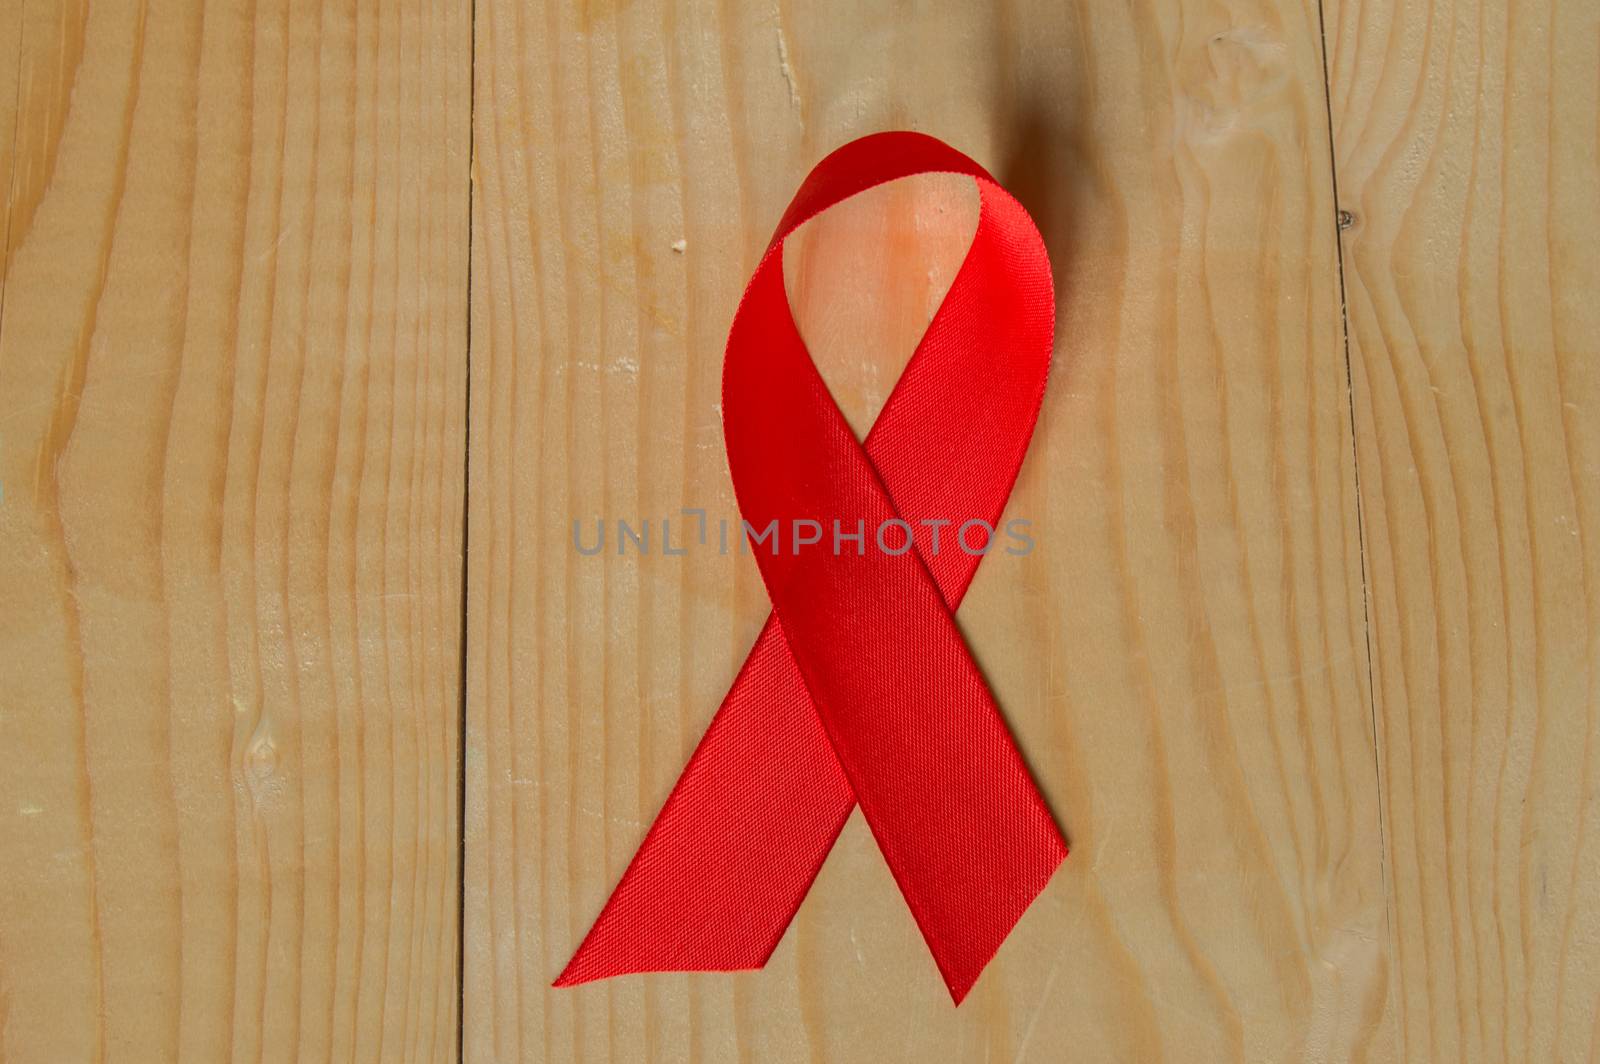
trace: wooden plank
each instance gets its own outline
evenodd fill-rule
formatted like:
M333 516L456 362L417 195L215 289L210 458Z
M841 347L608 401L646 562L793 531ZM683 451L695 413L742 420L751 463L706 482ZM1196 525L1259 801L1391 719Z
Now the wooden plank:
M1600 704L1600 407L1600 255L1593 238L1600 221L1600 7L1561 0L1486 0L1410 5L1338 0L1328 8L1331 97L1341 202L1355 216L1344 242L1386 818L1396 964L1395 998L1407 1061L1593 1060L1600 1051L1600 828L1595 730Z
M23 18L23 4L17 3L0 12L0 208L9 203L16 142L16 126L18 99L21 90L20 75ZM9 256L0 254L0 305L3 305L4 283ZM5 207L0 222L0 252L9 247L5 234L5 219L9 219L9 208Z
M1318 19L1314 6L1253 3L920 5L913 11L840 3L753 5L661 0L617 4L483 0L476 21L465 904L465 1047L468 1060L1056 1060L1394 1059L1353 461ZM660 551L661 521L690 506L735 521L717 410L723 335L746 276L796 182L825 151L853 136L891 126L929 130L976 155L1030 205L1053 251L1061 303L1060 360L1035 444L1007 516L1033 521L1034 552L988 557L959 619L1075 850L961 1009L954 1009L863 823L852 821L771 963L761 973L640 976L554 992L548 986L601 906L709 719L767 610L752 560L701 546L678 558ZM960 190L927 182L880 193L816 224L788 273L802 328L857 425L869 420L940 297L973 220ZM655 550L581 557L571 541L573 520L651 520Z
M0 1056L7 1060L451 1059L457 1040L458 705L464 440L470 18L461 4L212 0L147 5L27 2L0 346L0 856Z

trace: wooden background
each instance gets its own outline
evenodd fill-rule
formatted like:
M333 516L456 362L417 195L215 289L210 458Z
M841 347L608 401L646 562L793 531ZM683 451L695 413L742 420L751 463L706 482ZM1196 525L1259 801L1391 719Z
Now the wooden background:
M961 3L464 0L7 0L0 21L0 1061L1586 1061L1600 1058L1600 340L1600 7L1580 0L1165 0ZM863 823L851 822L771 964L760 973L646 976L551 991L711 715L767 609L750 558L578 555L570 522L673 517L685 506L734 521L718 412L721 342L743 283L798 178L838 142L889 126L927 130L974 154L1027 204L1052 248L1060 322L1055 375L1009 515L1033 521L1034 553L987 559L958 618L1075 850L961 1008L954 1009ZM796 317L843 409L865 427L948 285L976 216L962 182L926 177L873 192L808 225L785 260Z

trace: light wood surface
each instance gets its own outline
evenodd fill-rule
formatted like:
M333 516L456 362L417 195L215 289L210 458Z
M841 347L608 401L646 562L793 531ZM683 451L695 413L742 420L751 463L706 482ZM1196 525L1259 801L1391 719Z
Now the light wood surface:
M451 1060L487 1061L1580 1061L1600 1059L1600 478L1600 302L1600 9L1578 0L1287 0L876 5L688 0L177 0L13 0L0 11L0 1061ZM926 130L975 155L1028 205L1052 249L1061 327L1044 419L1006 516L1031 521L1033 553L988 557L958 618L1074 850L963 1006L954 1009L864 823L852 820L771 964L761 973L635 976L558 992L548 988L624 868L743 658L768 606L755 566L717 550L717 520L736 521L717 408L724 333L746 277L798 179L835 144L891 126ZM950 282L976 219L969 185L936 176L868 193L802 230L784 263L801 330L847 415L864 432ZM616 520L651 522L651 554L616 555ZM573 549L573 519L611 523L600 557ZM711 536L683 557L661 551L693 534L684 507L707 511Z
M1298 5L929 4L902 11L841 3L754 5L641 0L625 5L483 0L477 11L468 654L464 1040L468 1060L1395 1060L1388 941L1332 186L1317 9ZM854 135L896 125L932 131L978 157L1031 207L1054 253L1061 317L1057 367L1040 430L1008 515L1034 521L1035 553L987 559L959 618L1075 850L961 1009L954 1009L863 823L852 821L768 968L758 973L638 976L556 992L547 987L601 906L721 697L767 608L751 561L699 549L684 557L576 553L570 522L673 517L685 506L734 520L717 408L723 334L747 274L797 181L825 151ZM787 272L803 329L858 427L869 421L947 283L972 222L962 191L927 182L865 199L816 224Z
M8 202L16 140L16 122L20 91L19 69L22 49L23 10L21 4L13 4L0 11L0 204ZM9 256L0 255L0 307L3 307L4 285ZM6 246L5 230L9 224L9 211L0 212L0 249Z
M5 285L0 310L0 1053L5 1062L450 1059L458 1039L458 729L466 336L469 13L456 4L89 3L30 0L0 5L6 193Z
M1600 1054L1600 751L1594 731L1600 711L1600 319L1600 69L1600 9L1593 4L1528 0L1402 5L1336 0L1329 7L1331 102L1342 202L1356 217L1344 243L1371 609L1371 630L1393 909L1394 986L1404 1059L1417 1061L1592 1061Z

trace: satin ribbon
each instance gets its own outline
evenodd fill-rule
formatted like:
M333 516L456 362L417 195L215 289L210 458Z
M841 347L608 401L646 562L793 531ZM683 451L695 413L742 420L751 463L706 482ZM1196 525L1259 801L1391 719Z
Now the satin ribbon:
M738 503L746 524L759 532L778 520L779 547L753 546L774 608L728 694L613 894L555 985L564 986L635 971L759 969L775 948L857 802L958 1004L1068 851L953 620L982 555L962 549L954 534L972 518L997 526L1031 436L1046 384L1053 338L1054 294L1046 248L1025 209L975 162L931 136L889 131L850 142L820 162L796 192L747 288L730 329L724 364L724 434ZM798 335L783 286L783 240L806 220L852 195L897 178L934 171L969 175L978 187L981 213L971 247L947 295L862 446L841 415ZM824 530L820 544L795 547L794 520L816 520ZM915 548L899 554L904 530L892 524L879 546L877 531L898 518L917 532ZM864 527L865 539L834 552L833 521L849 534ZM936 553L929 532L944 532Z

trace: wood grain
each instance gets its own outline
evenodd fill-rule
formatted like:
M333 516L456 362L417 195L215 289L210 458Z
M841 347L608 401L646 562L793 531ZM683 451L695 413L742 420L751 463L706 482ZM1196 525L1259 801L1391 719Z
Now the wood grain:
M476 23L467 686L464 1044L468 1060L1396 1060L1353 456L1318 12L1311 5L1050 3L869 5L481 0ZM555 992L548 986L602 904L720 699L767 609L751 560L704 547L674 558L659 551L660 522L691 506L734 521L717 408L723 335L747 273L801 174L838 142L886 126L925 129L977 156L1032 209L1054 253L1061 320L1055 380L1009 516L1031 520L1039 547L1027 557L990 556L959 618L1075 851L960 1010L953 1008L863 823L852 821L771 963L761 973L639 976ZM972 221L962 190L926 182L884 190L815 224L787 271L802 329L857 426L869 421L946 285ZM657 550L581 557L571 542L573 520L652 521Z
M1593 1061L1600 1055L1600 767L1595 732L1600 706L1600 407L1600 257L1594 238L1600 219L1600 7L1563 0L1464 0L1411 6L1337 0L1328 7L1331 97L1341 202L1355 217L1344 243L1371 609L1371 626L1393 903L1394 993L1405 1059L1417 1061Z
M200 0L155 4L26 1L0 13L0 45L21 40L17 79L15 151L7 154L5 276L0 323L0 1055L5 1061L451 1059L457 1045L458 706L465 396L470 14L458 4Z
M23 4L17 3L0 12L0 205L9 203L16 143L17 111L21 89L20 70L23 41ZM0 215L0 250L7 246L5 229L9 219L9 210L5 209ZM8 257L0 254L0 306L3 306L5 275Z

